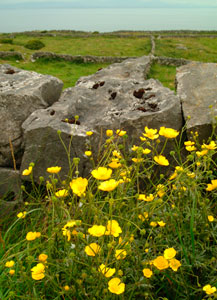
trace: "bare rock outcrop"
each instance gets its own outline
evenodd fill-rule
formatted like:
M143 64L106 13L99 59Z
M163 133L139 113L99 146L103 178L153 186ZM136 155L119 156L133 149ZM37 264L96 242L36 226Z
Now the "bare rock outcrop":
M89 164L89 160L84 154L89 139L86 135L86 131L90 130L95 133L91 136L92 144L92 152L97 153L100 140L105 134L105 129L122 129L127 131L130 143L135 143L139 141L139 137L144 130L145 125L151 128L160 128L160 126L170 127L180 130L182 126L182 118L180 102L178 97L170 89L163 87L159 81L153 79L145 80L145 73L150 64L150 57L140 57L142 58L128 60L121 63L112 65L99 71L93 75L80 78L75 87L64 91L59 101L55 103L49 108L37 110L23 123L25 150L22 161L21 170L25 169L31 161L36 163L34 174L36 179L40 176L47 177L46 168L56 164L62 166L62 173L67 174L69 163L64 148L61 143L58 136L57 131L60 130L62 139L67 147L72 136L70 156L71 161L75 157L80 157L80 175L85 176L90 168ZM79 121L74 120L75 115L79 115Z
M213 119L217 114L217 63L197 63L195 62L190 64L183 66L177 69L176 81L177 83L177 94L180 98L182 105L183 113L185 121L186 121L188 137L190 138L190 132L193 131L193 132L198 131L200 140L206 139L211 136Z
M23 135L21 124L27 119L31 113L40 108L45 108L51 105L59 99L63 84L60 80L54 77L46 75L42 75L35 72L31 72L18 69L9 65L0 65L0 126L1 130L0 137L0 166L9 167L13 167L12 151L14 155L17 163L19 166L22 156L22 147L21 147Z

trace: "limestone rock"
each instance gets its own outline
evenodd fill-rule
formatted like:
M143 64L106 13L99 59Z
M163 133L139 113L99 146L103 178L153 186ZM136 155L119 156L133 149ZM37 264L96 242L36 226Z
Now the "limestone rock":
M217 63L197 63L195 62L178 68L176 77L177 87L177 94L181 100L184 118L186 122L187 126L188 138L190 138L190 131L198 131L200 140L207 139L211 135L212 127L213 116L217 115ZM212 106L212 109L209 107Z
M151 128L160 128L160 126L171 127L179 131L182 126L182 117L180 103L179 99L170 89L163 87L159 81L153 79L147 80L144 79L144 70L149 59L146 57L136 59L122 62L101 70L95 74L90 76L81 78L74 88L70 88L64 91L59 101L55 103L49 108L37 110L23 123L25 151L22 161L21 171L29 166L29 162L35 162L34 175L37 180L39 176L47 177L46 170L47 167L58 165L62 167L61 174L67 174L69 165L66 153L57 133L58 129L62 132L61 137L67 148L72 137L71 144L70 157L80 157L80 175L85 176L90 170L89 159L84 155L89 139L86 135L86 131L91 130L95 133L90 137L93 153L97 153L100 142L105 138L105 133L106 129L122 129L127 131L130 143L135 143L139 141L139 137L144 130L144 126ZM75 115L79 115L79 121L74 120Z
M4 168L0 168L0 198L1 196L0 203L0 218L10 213L13 209L21 200L20 190L21 182L20 178L19 171L15 171L12 169ZM5 196L5 197L4 201L2 198ZM6 199L9 198L11 199Z
M21 146L22 140L22 132L21 125L34 110L41 108L45 108L51 105L59 99L63 84L60 80L54 77L46 75L42 75L35 72L31 72L18 69L9 65L0 65L0 126L1 130L0 139L0 166L13 167L12 155L11 154L13 147L15 158L18 164L20 163L22 152Z

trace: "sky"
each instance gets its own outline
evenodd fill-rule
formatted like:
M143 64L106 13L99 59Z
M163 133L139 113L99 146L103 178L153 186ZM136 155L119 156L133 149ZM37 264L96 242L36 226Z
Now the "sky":
M36 7L41 8L59 8L94 8L139 8L145 7L158 8L168 7L177 8L210 8L217 8L217 0L61 0L16 0L0 0L0 8L32 8Z

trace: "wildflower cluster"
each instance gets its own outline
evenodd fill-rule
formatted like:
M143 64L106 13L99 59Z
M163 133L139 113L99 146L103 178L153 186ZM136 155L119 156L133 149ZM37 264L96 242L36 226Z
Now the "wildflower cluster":
M106 129L104 140L96 161L94 157L95 145L91 145L95 132L86 130L87 142L84 157L93 166L86 178L79 171L79 157L71 159L69 151L70 172L66 177L61 166L50 166L46 169L48 180L38 179L42 183L38 186L32 181L33 191L31 195L24 187L25 205L19 208L15 220L2 236L3 253L2 258L2 275L0 283L3 288L2 295L7 295L8 288L12 289L14 299L27 295L31 298L46 299L59 297L65 299L103 299L112 299L118 295L127 299L181 299L209 297L216 297L216 271L217 209L216 205L217 187L216 161L217 145L213 137L201 145L194 133L191 140L183 141L184 133L171 128L162 127L155 129L145 126L138 141L128 142L126 130L120 129ZM29 176L33 181L34 162L22 172L23 177ZM19 287L22 278L23 290Z

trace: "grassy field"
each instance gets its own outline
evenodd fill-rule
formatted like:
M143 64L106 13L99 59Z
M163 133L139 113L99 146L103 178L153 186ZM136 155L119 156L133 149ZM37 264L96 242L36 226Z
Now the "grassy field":
M172 66L168 66L157 64L153 64L151 67L148 77L148 78L152 78L157 79L166 87L171 88L169 89L175 90L175 81L176 71L176 67Z
M14 60L10 60L6 61L0 60L0 63L9 63L9 64L22 69L36 72L47 75L52 75L62 80L64 84L64 89L70 87L74 86L77 80L81 77L90 75L96 72L98 69L106 67L109 64L102 64L104 63L98 64L89 63L83 64L78 64L69 62L61 61L55 61L39 60L35 62L27 61L23 61L17 62Z
M17 62L14 60L0 60L0 63L9 63L20 68L28 70L32 70L44 74L54 75L64 81L64 88L73 86L78 79L82 76L89 75L96 72L100 68L106 67L109 64L81 64L66 62L41 60L34 63L30 61L31 54L37 51L27 49L23 46L30 40L39 38L46 46L39 51L46 51L55 52L60 54L83 55L110 56L137 56L148 55L151 49L150 38L139 38L138 35L152 33L140 31L134 32L121 31L103 35L91 33L87 37L85 32L76 33L64 32L53 32L57 36L44 36L34 37L22 34L18 34L14 36L12 44L0 43L0 51L16 51L21 52L24 56L26 60ZM177 58L182 58L205 62L217 62L217 38L208 38L204 37L196 38L172 38L155 39L156 45L155 55L160 56L165 56ZM174 84L176 68L169 66L163 66L155 64L151 67L149 78L159 79L165 86L175 90ZM154 36L169 34L178 34L175 30L170 32L152 32ZM1 34L0 40L10 37L9 35ZM216 34L216 32L205 32L199 32L201 35L206 34ZM118 37L118 35L128 35L132 33L132 37ZM76 37L77 33L85 35L83 37ZM192 34L192 32L187 32L184 31L180 34ZM67 34L72 34L72 36L67 36ZM195 35L198 32L193 32Z
M156 47L155 56L164 56L178 58L183 58L191 60L206 62L212 62L217 63L217 38L208 38L202 37L204 38L172 38L156 39ZM187 48L185 49L178 49L181 48Z
M134 37L130 38L126 38L95 36L87 37L87 38L63 36L50 37L44 36L46 37L36 37L46 45L39 51L46 51L64 54L79 55L85 55L108 56L138 56L147 55L151 49L150 38L138 38ZM37 51L27 49L23 46L30 40L35 39L35 38L24 35L17 35L13 40L13 44L0 44L0 51L9 51L12 49L19 52L24 53L28 56Z

